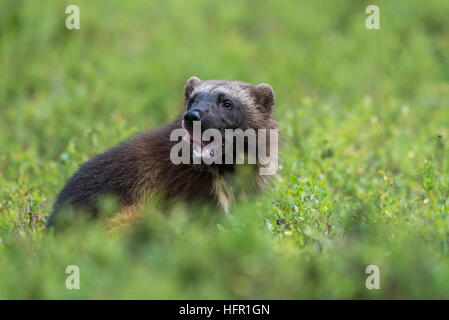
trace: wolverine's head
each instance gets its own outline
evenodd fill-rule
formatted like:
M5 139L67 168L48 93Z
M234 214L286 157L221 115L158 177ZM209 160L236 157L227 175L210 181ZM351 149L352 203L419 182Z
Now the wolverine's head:
M273 107L275 102L273 90L270 85L266 84L253 85L238 81L214 80L201 81L198 77L191 77L187 82L185 88L185 105L184 122L187 129L191 131L193 121L201 121L202 129L205 130L210 128L221 129L234 129L238 128L242 129L253 128L253 129L266 128L267 120L273 120Z
M223 138L226 129L240 129L244 131L248 129L268 129L275 128L273 109L275 103L274 92L270 85L266 84L253 85L238 81L214 80L203 81L196 77L191 77L187 82L185 88L185 111L183 117L183 126L189 133L190 142L193 143L194 124L197 120L201 125L201 132L211 129L215 129L223 133ZM201 140L202 151L210 141Z

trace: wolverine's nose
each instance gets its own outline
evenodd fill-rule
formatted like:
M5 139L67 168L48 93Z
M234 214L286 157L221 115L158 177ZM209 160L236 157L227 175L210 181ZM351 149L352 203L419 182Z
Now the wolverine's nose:
M184 119L186 123L193 124L193 121L200 121L201 117L199 111L194 110L190 110L184 115Z

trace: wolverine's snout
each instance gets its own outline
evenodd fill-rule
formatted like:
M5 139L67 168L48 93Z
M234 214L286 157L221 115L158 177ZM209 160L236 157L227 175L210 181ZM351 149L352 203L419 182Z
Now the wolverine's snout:
M190 110L185 113L184 118L185 125L188 130L192 130L193 126L193 121L200 121L201 119L201 115L199 111L195 110Z

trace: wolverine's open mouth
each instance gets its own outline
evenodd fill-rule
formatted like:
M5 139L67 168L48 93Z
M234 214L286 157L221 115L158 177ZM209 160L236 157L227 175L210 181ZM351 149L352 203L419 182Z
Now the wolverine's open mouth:
M184 120L182 120L182 128L186 130L187 132L183 139L187 142L191 144L193 148L193 157L212 158L214 157L214 150L215 150L212 137L210 141L202 141L202 132L196 132L188 130L185 126Z

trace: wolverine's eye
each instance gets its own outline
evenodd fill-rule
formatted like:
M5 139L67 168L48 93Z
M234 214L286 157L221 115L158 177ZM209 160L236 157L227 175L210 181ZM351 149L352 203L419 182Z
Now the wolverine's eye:
M224 100L222 104L223 108L228 109L230 109L232 106L232 102L229 100Z
M188 101L187 106L189 108L191 108L192 104L194 103L195 97L190 97Z

